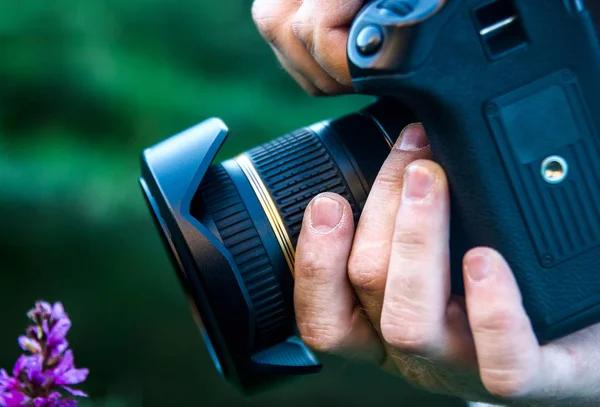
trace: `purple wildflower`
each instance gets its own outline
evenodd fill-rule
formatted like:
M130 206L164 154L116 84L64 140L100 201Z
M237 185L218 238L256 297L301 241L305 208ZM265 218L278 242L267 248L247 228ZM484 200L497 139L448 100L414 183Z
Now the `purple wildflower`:
M77 401L74 396L87 397L86 392L70 387L86 380L88 373L88 369L77 369L74 364L74 359L72 351L68 349L67 334L71 326L71 322L60 301L52 305L46 302L40 301L26 314L36 324L26 329L26 335L19 337L18 342L21 348L27 353L22 355L15 363L11 377L4 369L0 369L0 407L77 407Z

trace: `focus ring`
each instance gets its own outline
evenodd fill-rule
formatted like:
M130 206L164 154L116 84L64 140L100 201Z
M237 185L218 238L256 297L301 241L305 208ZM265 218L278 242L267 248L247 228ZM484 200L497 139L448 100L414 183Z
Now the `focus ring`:
M292 245L296 245L302 224L305 209L313 197L324 192L332 192L343 196L350 203L356 222L359 215L359 209L337 165L319 137L309 129L302 129L279 138L248 151L247 154L270 193L279 211L289 235Z
M289 324L289 316L284 303L283 294L271 263L255 226L234 184L224 168L219 164L210 167L205 176L200 187L207 210L211 215L225 247L230 251L239 270L255 310L256 322L256 345L261 348L282 340L277 333L286 331Z

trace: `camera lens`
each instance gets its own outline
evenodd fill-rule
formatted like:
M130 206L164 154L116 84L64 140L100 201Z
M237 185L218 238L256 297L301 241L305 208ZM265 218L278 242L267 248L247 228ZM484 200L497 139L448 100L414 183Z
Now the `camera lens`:
M227 379L236 382L246 393L287 376L318 371L319 363L297 337L293 304L293 283L295 249L306 207L315 196L323 192L338 193L349 201L357 222L378 171L403 127L415 120L407 108L393 100L380 100L363 110L334 120L318 123L283 136L221 163L209 165L225 137L215 135L226 130L220 122L211 121L146 150L143 156L142 186L174 260L195 312L199 317L208 347L218 368Z

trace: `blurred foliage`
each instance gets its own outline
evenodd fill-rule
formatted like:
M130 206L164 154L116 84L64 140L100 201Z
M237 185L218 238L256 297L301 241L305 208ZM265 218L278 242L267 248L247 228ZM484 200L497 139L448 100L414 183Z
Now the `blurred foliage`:
M0 309L0 366L10 368L20 352L15 340L27 324L24 313L38 299L63 301L75 324L69 337L79 365L91 368L91 374L84 388L92 394L82 407L201 405L329 405L460 405L453 401L420 393L397 379L379 373L373 368L345 363L333 358L325 358L326 368L321 375L304 378L272 392L247 401L219 378L208 357L137 185L139 155L141 150L206 118L219 115L229 126L232 134L219 156L225 158L300 126L348 112L370 101L360 96L316 100L305 95L280 68L251 23L249 1L133 0L6 0L0 3L0 295L3 305Z

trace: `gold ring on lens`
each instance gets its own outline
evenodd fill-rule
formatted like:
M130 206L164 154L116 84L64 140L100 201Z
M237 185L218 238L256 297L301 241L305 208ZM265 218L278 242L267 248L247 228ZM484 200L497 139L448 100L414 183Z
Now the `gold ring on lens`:
M252 162L245 153L236 157L235 160L248 180L258 199L276 237L287 263L291 273L294 275L295 251L288 234L280 214L268 190L261 179Z

